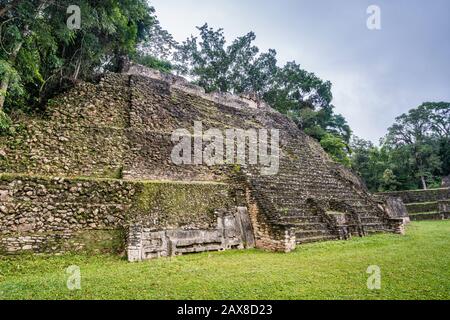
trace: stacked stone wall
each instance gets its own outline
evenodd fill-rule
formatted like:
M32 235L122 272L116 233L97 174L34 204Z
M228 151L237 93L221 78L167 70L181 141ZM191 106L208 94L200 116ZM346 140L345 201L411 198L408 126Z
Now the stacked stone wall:
M389 192L381 193L381 195L386 195L401 198L405 204L416 203L424 203L437 201L442 200L450 199L450 188L442 188L440 189L418 190L405 191Z
M7 135L0 138L0 171L2 175L1 189L4 195L1 201L2 250L13 252L24 250L60 252L73 247L84 247L90 233L94 232L100 243L115 243L126 233L135 245L129 245L136 259L216 248L238 247L246 242L244 233L235 231L243 226L236 214L236 207L247 207L257 247L288 252L298 244L337 238L323 218L307 205L311 199L323 204L322 212L333 210L332 203L340 202L358 216L358 225L369 233L395 230L387 214L370 196L357 177L336 165L317 142L305 135L292 120L259 101L220 93L208 94L181 78L163 74L138 66L131 66L124 74L107 74L95 84L82 83L49 104L46 116L41 119L24 119ZM261 166L218 165L175 165L170 157L173 147L172 132L177 129L186 129L192 132L195 121L201 121L204 129L280 129L280 164L278 173L268 176L261 175ZM240 189L247 190L247 195L236 197ZM40 178L36 176L62 176L67 178Z
M417 221L426 220L445 220L450 218L450 213L446 204L450 201L450 188L439 188L441 189L418 190L404 191L380 193L381 196L399 197L405 204L411 220Z
M129 226L137 224L151 231L173 230L197 232L217 229L218 218L227 212L234 212L237 205L228 185L211 183L143 182L101 179L84 179L50 178L2 174L0 180L0 251L10 253L25 251L42 252L62 252L71 250L91 249L93 244L105 245L110 241L110 247L106 246L105 250L120 251L124 246L126 233ZM202 240L197 239L200 246Z

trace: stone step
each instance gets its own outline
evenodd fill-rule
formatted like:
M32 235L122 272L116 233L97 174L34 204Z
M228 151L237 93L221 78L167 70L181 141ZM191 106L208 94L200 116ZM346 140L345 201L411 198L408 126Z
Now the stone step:
M280 188L284 186L287 190L289 187L293 188L298 187L302 187L308 185L312 187L317 187L315 188L326 186L339 187L342 185L336 181L323 182L320 177L314 177L309 179L305 177L298 179L294 177L288 177L285 179L275 177L271 180L266 178L267 177L262 178L258 178L252 177L252 182L257 185L264 187ZM317 181L322 181L321 184L317 186Z
M310 238L327 236L331 235L329 230L304 230L302 231L297 231L295 234L297 239L301 239Z
M302 174L297 173L297 175L287 176L277 175L273 176L269 180L268 177L256 176L252 176L250 179L257 183L262 183L267 182L273 185L285 184L296 185L294 184L301 185L307 183L313 183L320 179L323 184L336 185L341 185L340 181L336 180L335 178L318 176L306 176L308 175L298 176ZM327 178L327 181L323 180Z
M386 226L382 224L377 224L379 225L364 225L364 228L365 232L371 233L376 232L384 232L388 229L387 228Z
M319 216L283 216L281 219L282 221L290 223L322 223L322 218Z
M304 191L306 187L309 190L324 190L324 188L336 188L329 190L335 190L333 191L341 196L351 196L351 193L345 194L345 192L338 189L342 189L340 185L323 183L319 185L317 183L317 179L310 181L303 181L299 182L291 181L282 182L258 181L252 181L253 186L265 191L273 192L285 191L292 195L295 192Z
M382 230L381 229L379 230L366 230L366 233L369 235L373 235L385 233L387 231L386 229Z
M285 213L285 216L288 217L299 217L297 218L306 217L316 217L316 215L311 215L311 213L304 209L307 209L305 208L299 209L298 207L292 208L290 208L287 210L286 211L284 207L282 207L278 210L286 212Z
M296 228L296 230L302 231L321 230L328 230L328 225L324 223L290 223L292 226Z
M378 217L360 217L361 222L362 224L379 223L377 224L382 223L382 219Z
M419 212L410 214L410 216L420 215L424 215L429 214L431 215L438 214L440 213L437 211L429 211L427 212Z
M348 204L361 220L362 224L368 232L380 232L385 231L386 227L380 212L376 210L376 205L370 198L356 192L330 170L329 165L318 155L314 156L306 152L295 150L295 145L292 145L292 150L281 160L278 174L272 177L261 176L257 170L249 178L250 182L258 192L258 201L265 204L272 211L279 216L279 220L294 227L299 243L304 243L336 239L336 236L330 234L329 226L321 215L314 215L306 202L308 198L322 199L327 201L333 198ZM308 165L315 168L315 170L308 170ZM282 150L290 150L288 145Z
M430 212L437 212L439 209L439 203L437 202L425 202L423 203L411 203L405 204L406 207L409 214L421 214Z
M381 223L362 223L362 225L366 227L370 227L383 226L383 224Z
M325 241L338 240L338 237L337 237L333 235L329 235L325 236L309 237L300 239L296 239L296 244L300 245L303 244Z

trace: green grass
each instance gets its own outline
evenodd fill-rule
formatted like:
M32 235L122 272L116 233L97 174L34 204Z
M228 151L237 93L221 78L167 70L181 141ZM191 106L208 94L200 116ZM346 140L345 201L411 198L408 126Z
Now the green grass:
M414 222L408 228L406 236L385 234L364 238L355 238L350 241L327 242L301 246L291 254L270 253L257 250L208 253L156 260L133 264L114 256L91 256L75 255L53 256L24 256L0 258L0 299L450 299L450 221ZM71 265L78 265L81 269L82 279L81 283L82 289L78 291L69 291L66 287L65 269ZM381 269L381 290L368 290L366 269L371 265L378 265Z

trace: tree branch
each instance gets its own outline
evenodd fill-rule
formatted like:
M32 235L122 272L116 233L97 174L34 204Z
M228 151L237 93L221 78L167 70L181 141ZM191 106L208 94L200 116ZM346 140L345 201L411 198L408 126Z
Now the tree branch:
M0 17L2 17L4 15L9 11L15 7L20 3L20 0L13 0L11 3L0 9Z

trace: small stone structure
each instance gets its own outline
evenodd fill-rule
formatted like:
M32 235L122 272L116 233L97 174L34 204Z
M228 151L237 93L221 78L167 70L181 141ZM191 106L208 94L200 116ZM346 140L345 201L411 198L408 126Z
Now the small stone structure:
M448 205L450 198L450 188L439 188L441 189L418 190L404 191L380 193L377 196L385 198L400 198L405 205L411 220L415 221L420 220L445 220L450 218L450 211Z
M175 230L155 231L140 224L134 225L129 227L128 242L128 257L129 261L140 261L153 258L173 256L187 253L191 253L207 251L215 251L231 249L241 249L254 247L254 241L253 234L246 207L238 207L235 212L230 212L224 211L220 213L215 213L218 217L216 225L216 229L200 230Z
M374 197L379 200L379 205L384 208L384 210L388 213L390 217L394 218L403 219L404 224L408 224L410 221L409 213L403 201L400 197L396 197L378 194Z
M443 177L442 182L442 188L450 188L450 174L449 176Z
M179 77L165 74L137 65L127 64L122 73L107 73L96 83L82 83L48 104L46 116L39 118L25 118L12 128L10 134L0 138L0 251L5 253L32 252L62 252L76 250L127 252L131 261L201 251L256 247L270 250L288 252L301 244L318 241L350 238L380 232L403 232L400 220L384 204L369 194L361 181L353 173L332 161L317 142L303 133L293 121L254 98L215 93L211 94ZM280 133L280 147L279 172L275 175L262 175L259 166L232 165L208 166L204 164L176 165L170 160L174 144L171 138L174 130L192 128L194 121L201 121L205 129L277 129Z

